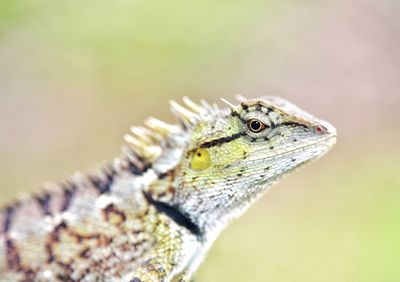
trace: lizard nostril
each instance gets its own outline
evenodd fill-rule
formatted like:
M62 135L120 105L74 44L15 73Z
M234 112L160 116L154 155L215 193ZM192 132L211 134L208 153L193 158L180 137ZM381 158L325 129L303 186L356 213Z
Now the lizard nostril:
M327 133L328 129L325 127L321 125L317 125L312 128L312 129L315 134L320 135Z

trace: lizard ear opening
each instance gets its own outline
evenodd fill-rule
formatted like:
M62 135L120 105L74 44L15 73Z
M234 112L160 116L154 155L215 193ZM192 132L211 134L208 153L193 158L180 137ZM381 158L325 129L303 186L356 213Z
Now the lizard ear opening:
M192 153L190 167L194 170L202 170L206 169L210 166L211 162L210 154L209 153L207 149L202 148L198 148Z

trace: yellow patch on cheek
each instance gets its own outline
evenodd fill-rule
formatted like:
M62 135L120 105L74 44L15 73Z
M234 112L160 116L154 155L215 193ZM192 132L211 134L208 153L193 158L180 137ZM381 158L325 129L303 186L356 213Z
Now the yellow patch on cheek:
M207 149L202 148L198 148L193 152L192 156L191 163L190 162L191 169L196 170L202 170L206 169L210 166L211 162L210 154L209 153Z

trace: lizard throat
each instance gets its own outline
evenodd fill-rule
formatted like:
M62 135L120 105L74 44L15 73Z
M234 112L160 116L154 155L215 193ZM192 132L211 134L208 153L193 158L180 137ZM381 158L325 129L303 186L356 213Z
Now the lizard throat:
M154 200L149 193L143 192L144 196L150 205L151 205L155 207L157 211L163 213L171 219L177 224L185 228L193 234L197 236L198 237L202 237L203 233L199 226L195 223L192 220L189 216L185 214L176 206L167 204L167 203L162 202Z

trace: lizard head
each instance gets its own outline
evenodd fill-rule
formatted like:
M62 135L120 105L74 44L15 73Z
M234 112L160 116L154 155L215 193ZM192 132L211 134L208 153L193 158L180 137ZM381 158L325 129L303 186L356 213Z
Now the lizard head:
M198 105L184 97L185 107L171 101L171 109L181 125L170 125L152 118L147 123L153 134L139 128L132 129L137 138L129 140L145 159L149 159L153 169L159 177L152 185L152 190L157 191L173 187L174 193L172 198L163 201L173 206L188 217L200 230L220 228L239 215L278 179L292 170L325 154L336 141L336 131L332 125L316 118L283 99L271 97L248 100L243 100L237 105L228 104L229 108L222 110L205 102ZM158 135L165 135L162 146L149 146L150 139L159 139ZM173 171L173 177L169 172Z
M198 225L211 226L218 222L226 222L240 214L264 191L281 176L305 163L317 158L325 154L336 141L336 132L333 126L312 116L290 103L282 99L270 97L244 101L237 106L231 105L229 109L208 119L196 123L188 140L179 165L179 170L180 177L176 199L181 209L198 221Z

